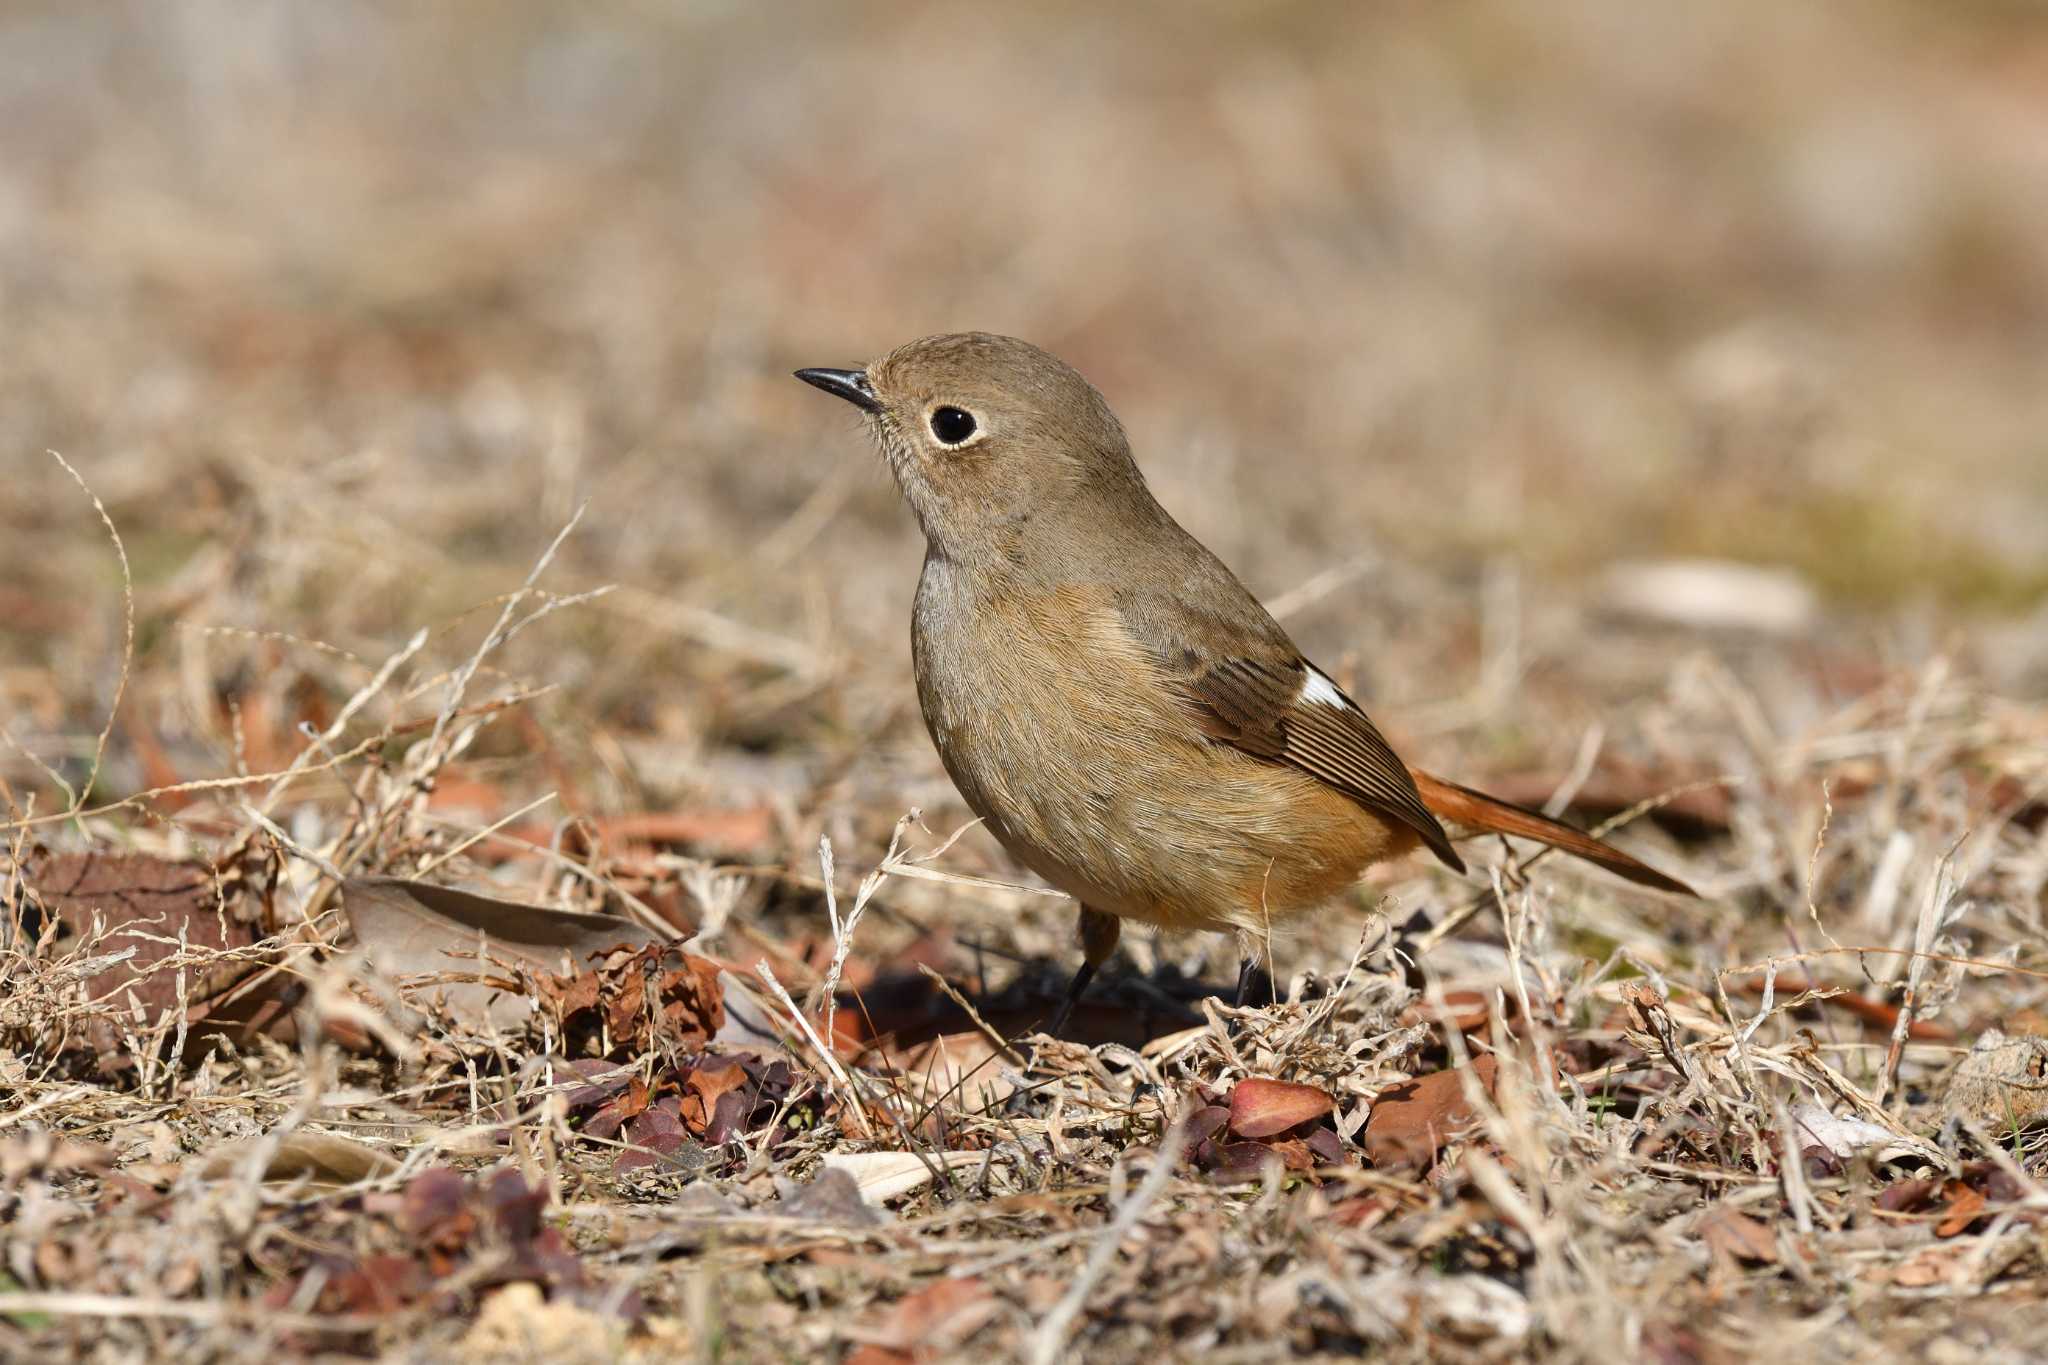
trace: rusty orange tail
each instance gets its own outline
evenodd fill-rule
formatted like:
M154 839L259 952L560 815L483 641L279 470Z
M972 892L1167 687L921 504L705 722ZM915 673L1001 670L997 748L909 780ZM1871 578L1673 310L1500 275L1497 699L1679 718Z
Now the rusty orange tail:
M1468 830L1509 835L1543 843L1602 867L1630 881L1659 891L1690 896L1698 895L1688 885L1654 869L1615 847L1540 813L1499 800L1472 789L1411 769L1425 806L1442 821Z

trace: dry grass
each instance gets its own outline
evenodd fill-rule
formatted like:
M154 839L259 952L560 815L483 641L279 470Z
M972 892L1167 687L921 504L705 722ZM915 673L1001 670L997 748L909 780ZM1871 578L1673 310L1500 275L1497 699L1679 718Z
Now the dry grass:
M1109 392L1164 502L1285 613L1301 641L1433 769L1598 815L1685 788L1621 837L1707 893L1697 907L1654 902L1577 868L1476 847L1497 892L1456 935L1427 932L1484 892L1419 864L1392 870L1278 951L1285 1003L1244 1013L1197 1002L1230 974L1229 944L1141 937L1072 1042L988 1063L966 1085L832 1059L792 1030L787 1111L729 1146L619 1175L543 1038L420 1020L364 1053L269 1037L164 1061L177 1026L91 984L135 930L8 946L0 974L0 1356L266 1358L318 1349L444 1355L770 1359L914 1344L1001 1358L1261 1357L1381 1348L1412 1358L2023 1358L2042 1322L2041 1156L1982 1109L1960 1126L1941 1073L1983 1028L2041 1034L2048 776L2048 385L2048 32L2025 6L1743 5L1563 5L1099 8L14 5L0 19L0 726L7 868L46 848L118 847L266 869L306 1017L388 1031L401 1006L358 994L331 873L404 873L689 925L741 989L762 963L794 1000L954 1039L980 1033L920 964L1007 1039L1073 960L1069 907L1029 891L979 830L928 858L965 820L915 716L904 639L916 533L845 415L786 376L959 326L1023 334L1070 358ZM317 1259L400 1248L392 1196L439 1163L521 1171L597 1286L482 1296L494 1242L451 1302L336 1318L317 1291L265 1308ZM1306 1082L1336 1097L1337 1169L1227 1184L1210 1163L1153 1160L1174 1122L1248 1076ZM1500 1057L1477 1134L1424 1174L1364 1160L1374 1100L1475 1054ZM1785 614L1707 626L1697 593L1646 614L1614 586L1670 555L1773 568ZM815 1192L827 1160L910 1150L942 1171L873 1217ZM391 1158L335 1189L256 1178L306 1137L344 1137ZM1816 1157L1821 1111L1891 1132L1893 1156ZM67 1041L110 1020L137 1064L109 1077ZM631 1290L648 1312L630 1336L573 1316ZM224 964L203 945L165 943L188 996ZM1870 1023L1808 987L1877 1001Z

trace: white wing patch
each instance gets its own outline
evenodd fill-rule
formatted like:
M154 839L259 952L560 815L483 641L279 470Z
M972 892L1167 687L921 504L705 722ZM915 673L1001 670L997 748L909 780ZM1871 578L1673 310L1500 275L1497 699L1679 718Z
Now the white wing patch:
M1297 700L1303 703L1317 703L1342 710L1349 709L1349 703L1343 694L1328 678L1315 668L1308 666Z

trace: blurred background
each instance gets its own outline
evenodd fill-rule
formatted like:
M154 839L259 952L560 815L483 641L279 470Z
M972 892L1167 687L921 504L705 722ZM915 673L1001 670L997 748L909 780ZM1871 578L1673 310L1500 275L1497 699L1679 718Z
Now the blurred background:
M73 462L123 534L135 584L135 656L98 796L281 764L417 628L435 629L422 661L459 663L583 499L590 507L541 582L556 593L619 586L520 635L493 664L555 691L468 755L478 820L552 787L570 812L768 810L769 828L707 824L703 847L804 860L820 829L877 843L907 805L959 818L909 691L906 618L922 544L853 414L788 377L796 365L855 365L920 334L971 328L1019 334L1069 359L1108 394L1163 502L1246 579L1420 762L1476 779L1568 770L1585 753L1673 779L1743 767L1940 659L1994 695L2039 697L2048 666L2048 24L2014 3L1165 5L179 3L10 3L0 13L0 698L13 798L62 807L40 764L80 781L122 674L121 572L90 504L45 448ZM375 720L433 712L429 667Z

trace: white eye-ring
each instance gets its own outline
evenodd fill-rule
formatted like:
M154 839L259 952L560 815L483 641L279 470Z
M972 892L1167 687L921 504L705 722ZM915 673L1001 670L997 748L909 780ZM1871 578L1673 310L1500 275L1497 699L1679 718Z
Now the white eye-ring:
M977 439L982 433L979 421L970 411L954 405L940 404L930 409L926 416L927 426L936 442L947 449L958 449Z

